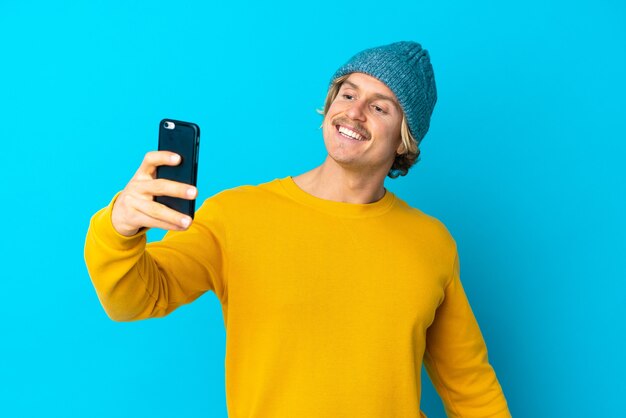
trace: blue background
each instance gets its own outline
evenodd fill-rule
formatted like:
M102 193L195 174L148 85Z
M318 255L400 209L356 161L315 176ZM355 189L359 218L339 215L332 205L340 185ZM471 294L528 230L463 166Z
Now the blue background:
M103 1L76 3L2 1L0 20L1 67L0 114L2 205L0 336L0 415L8 417L68 416L95 417L225 417L223 320L217 298L212 293L162 319L121 324L109 320L99 303L83 262L83 243L90 216L127 183L147 151L156 148L158 120L165 117L194 121L202 127L199 182L200 201L225 188L299 174L321 163L325 155L318 116L332 72L358 50L400 40L417 40L431 52L440 97L422 149L422 161L404 178L387 181L386 186L411 204L443 221L458 241L462 279L488 345L490 356L515 417L553 417L622 416L625 391L625 330L626 176L622 158L626 152L626 5L620 0L568 1L527 1L349 2L321 0L299 5L234 1L230 4ZM437 394L425 383L422 408L430 418L445 416ZM163 232L150 230L150 239L159 239Z

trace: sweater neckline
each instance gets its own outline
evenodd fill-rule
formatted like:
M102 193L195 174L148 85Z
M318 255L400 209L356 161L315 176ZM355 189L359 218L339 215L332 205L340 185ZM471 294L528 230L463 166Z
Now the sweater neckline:
M331 215L355 218L363 218L381 215L390 210L396 199L395 195L386 188L384 196L379 200L375 202L363 204L349 203L323 199L312 195L300 188L295 182L291 176L289 176L278 180L281 185L291 198L303 204Z

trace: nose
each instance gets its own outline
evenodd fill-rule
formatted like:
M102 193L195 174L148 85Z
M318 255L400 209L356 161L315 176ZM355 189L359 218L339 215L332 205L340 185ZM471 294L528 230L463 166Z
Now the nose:
M360 101L355 101L350 104L350 106L346 112L347 116L354 120L360 120L364 121L365 119L365 113L363 108L364 104L364 102Z

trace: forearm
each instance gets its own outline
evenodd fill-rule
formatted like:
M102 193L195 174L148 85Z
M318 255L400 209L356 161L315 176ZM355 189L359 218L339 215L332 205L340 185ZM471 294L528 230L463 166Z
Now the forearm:
M127 321L165 315L167 311L167 304L163 300L163 286L164 280L155 261L146 250L146 239L145 231L131 237L125 237L116 232L110 221L112 204L97 212L91 220L85 243L85 261L92 281L100 301L108 316L115 321Z
M449 416L457 418L483 417L504 418L511 417L506 400L493 368L489 362L486 344L459 278L459 266L457 257L454 264L452 278L445 291L445 299L437 310L435 320L428 330L427 337L427 347L424 359L426 368L436 389L441 396Z
M215 204L205 204L196 213L196 219L187 231L169 231L161 241L146 244L145 231L129 237L119 234L112 225L111 213L116 197L110 204L92 217L85 244L85 259L90 276L101 303L110 318L117 321L126 321L165 316L177 308L194 300L208 290L213 290L220 298L224 293L225 243L225 232Z
M449 365L455 361L436 361L428 351L425 356L425 365L432 382L443 401L448 417L453 418L507 418L511 417L505 397L494 370L488 361L485 349L484 355L479 354L477 359L469 363L476 363L473 368L467 363L467 369L458 368L451 372Z

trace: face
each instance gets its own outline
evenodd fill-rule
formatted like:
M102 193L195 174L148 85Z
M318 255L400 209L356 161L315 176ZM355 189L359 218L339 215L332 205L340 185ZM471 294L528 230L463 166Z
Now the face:
M374 77L361 73L352 73L342 84L337 96L329 107L323 123L324 140L329 156L342 166L347 168L368 171L381 171L386 175L392 165L397 153L403 153L404 147L401 143L400 131L403 114L394 94L386 85Z

